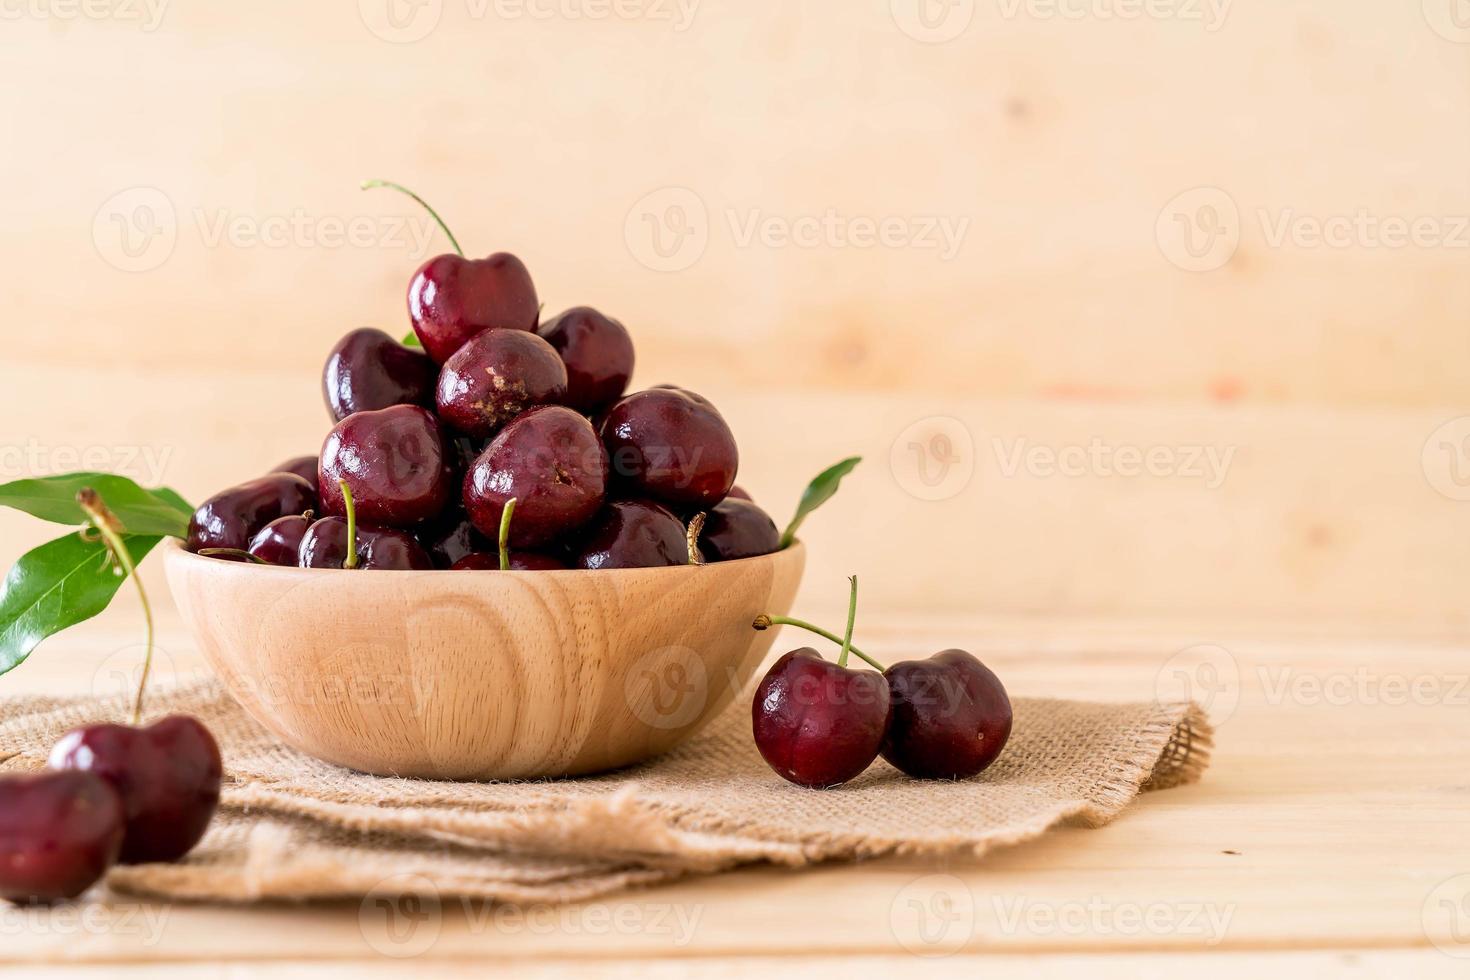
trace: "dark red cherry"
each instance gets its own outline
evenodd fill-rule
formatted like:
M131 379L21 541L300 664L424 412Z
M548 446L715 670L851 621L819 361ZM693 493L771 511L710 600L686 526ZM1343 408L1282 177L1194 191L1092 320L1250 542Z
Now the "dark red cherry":
M731 487L726 498L735 498L749 501L753 500L749 493L737 485Z
M18 904L59 901L78 897L96 882L117 859L124 839L124 808L116 789L100 776L85 772L52 772L0 778L0 897Z
M192 552L207 548L225 548L245 550L256 533L269 522L287 514L300 514L317 507L316 484L292 473L274 472L223 491L205 501L191 517L185 546Z
M355 412L377 410L400 404L432 406L434 387L438 372L436 364L424 351L407 347L382 330L365 327L348 332L331 350L323 370L323 393L330 413L337 422Z
M983 771L999 756L1008 739L1012 724L1012 708L1003 684L983 663L967 652L951 648L922 661L906 661L890 665L885 672L893 695L893 716L882 751L883 757L903 772L918 778L963 779Z
M450 501L452 472L439 423L431 412L421 407L400 405L376 411L358 412L337 423L324 442L319 469L322 511L332 516L346 513L338 481L346 481L353 495L358 519L364 523L406 528L437 516Z
M476 335L446 360L437 382L435 401L439 416L454 429L475 438L489 437L521 413L540 405L560 403L567 394L567 370L553 347L536 334L515 330L488 330Z
M521 551L511 551L509 555L510 570L532 571L537 570L557 570L566 569L566 565L555 557L540 553ZM489 552L474 552L463 557L452 565L453 570L499 570L500 566L498 554Z
M536 331L554 347L565 364L568 377L567 394L562 403L586 414L595 414L622 397L634 369L634 351L631 337L621 323L589 307L575 307L542 324Z
M289 515L270 522L255 535L248 548L249 553L271 564L286 566L296 566L298 562L300 542L312 522L312 517L308 515Z
M791 651L777 660L758 686L752 706L753 737L762 756L775 772L797 785L818 788L842 784L863 772L877 756L889 722L890 698L888 681L876 671L849 669L823 659L811 647Z
M433 560L412 533L405 530L358 524L356 530L358 569L377 570L429 570L435 567ZM341 517L331 516L315 521L303 537L299 550L298 565L305 568L328 568L343 569L349 552L347 520Z
M607 459L598 437L585 417L563 406L544 406L520 415L497 435L470 468L463 485L464 504L475 527L490 539L497 539L502 512L507 501L517 499L508 541L513 549L533 549L581 527L596 515L606 496Z
M735 479L739 454L733 435L719 412L702 396L676 388L662 387L631 394L614 405L604 423L602 433L615 480L630 488L631 494L648 496L675 507L710 507L726 497Z
M698 540L701 553L707 561L728 561L768 554L778 550L781 536L771 517L751 501L730 496L705 513L706 519Z
M672 566L688 564L688 549L685 527L671 511L656 502L643 500L612 501L570 546L571 566L576 568L600 569ZM521 512L518 505L515 515L518 521Z
M508 253L496 253L484 259L469 259L449 253L430 259L415 273L408 290L408 308L413 328L428 355L441 365L476 334L487 329L535 330L539 315L539 302L528 270L517 257Z
M313 455L295 457L285 461L274 467L268 472L275 473L279 472L292 473L301 477L315 487L317 478L318 458Z
M452 502L448 509L438 518L417 530L414 535L433 560L436 567L446 569L453 567L461 559L473 553L491 550L495 546L476 530L461 506Z
M193 717L173 715L141 729L104 723L70 731L54 746L48 762L53 769L86 771L106 779L121 797L126 826L120 859L122 863L167 862L184 857L202 837L217 808L223 771L217 744L206 727Z

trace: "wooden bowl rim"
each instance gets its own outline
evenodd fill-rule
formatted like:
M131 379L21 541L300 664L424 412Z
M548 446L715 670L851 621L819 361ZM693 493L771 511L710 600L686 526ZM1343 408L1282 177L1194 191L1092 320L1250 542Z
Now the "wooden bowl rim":
M588 576L669 575L686 574L696 569L737 569L761 562L772 562L804 554L804 543L798 538L787 548L766 554L738 560L692 565L605 569L562 569L510 570L518 579L537 576ZM226 561L196 554L186 550L179 539L171 537L164 542L166 562L184 564L225 575L236 574L266 575L280 577L318 577L344 574L348 570L328 568L308 568ZM373 576L398 581L408 577L445 575L450 569L423 569L419 570L373 570ZM504 574L499 569L466 569L455 571L456 575L497 576Z

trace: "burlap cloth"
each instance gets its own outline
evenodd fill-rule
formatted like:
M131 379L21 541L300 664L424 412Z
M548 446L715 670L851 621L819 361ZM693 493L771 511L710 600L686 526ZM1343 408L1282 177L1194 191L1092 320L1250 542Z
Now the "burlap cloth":
M881 760L842 788L817 792L787 784L766 768L751 740L748 702L737 704L684 748L642 765L598 776L571 780L467 784L374 777L334 767L289 749L256 725L213 681L149 694L149 717L179 712L198 716L219 738L227 769L220 813L200 846L183 863L115 868L107 881L115 889L172 898L239 902L361 897L404 875L427 881L441 894L528 903L565 902L759 861L790 865L891 854L983 853L991 847L1025 841L1066 819L1096 826L1114 818L1137 793L1196 781L1209 760L1210 728L1198 706L1186 703L1103 704L1022 698L1015 701L1014 733L999 761L980 777L959 783L910 780ZM39 769L59 734L76 725L126 717L125 701L25 698L0 702L0 773Z

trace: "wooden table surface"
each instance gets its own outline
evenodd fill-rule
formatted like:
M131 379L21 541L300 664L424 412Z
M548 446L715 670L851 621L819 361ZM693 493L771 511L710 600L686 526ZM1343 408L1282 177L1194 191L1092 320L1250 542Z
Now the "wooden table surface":
M982 655L1018 694L1143 700L1183 678L1211 701L1218 728L1212 766L1198 785L1146 795L1113 824L1100 830L1068 827L980 860L885 860L796 871L761 866L561 909L520 910L445 902L396 938L356 904L238 908L159 904L106 893L64 911L0 915L0 966L22 965L45 976L322 975L479 974L487 965L525 976L735 976L753 971L846 977L922 967L941 975L1238 976L1258 969L1356 975L1464 976L1470 965L1470 663L1462 643L1434 635L1353 637L1305 628L1129 623L889 617L861 625L866 646L889 657L961 642ZM106 690L119 684L138 648L133 612L116 607L98 621L55 639L4 681L4 692ZM165 673L191 674L204 669L176 621L165 616L160 635Z

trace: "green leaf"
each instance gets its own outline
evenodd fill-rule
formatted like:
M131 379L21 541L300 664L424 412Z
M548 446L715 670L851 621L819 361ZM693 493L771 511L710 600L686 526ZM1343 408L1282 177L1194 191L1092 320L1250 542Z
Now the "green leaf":
M402 339L401 343L406 346L414 348L421 348L421 343L415 332L411 331Z
M843 477L852 471L861 460L861 457L850 457L830 467L815 477L804 491L795 514L782 536L780 543L782 549L790 546L801 523L815 510L830 499L836 492Z
M94 616L107 606L126 578L107 562L108 554L104 541L86 541L80 533L72 533L31 550L19 559L0 587L0 675L22 663L43 639ZM124 535L124 541L135 566L162 539L158 535Z
M147 489L121 475L93 472L78 472L42 478L17 480L0 486L0 505L9 506L47 521L70 525L82 525L86 519L75 499L77 492L84 487L93 487L128 533L184 537L193 509L175 492L169 488Z

